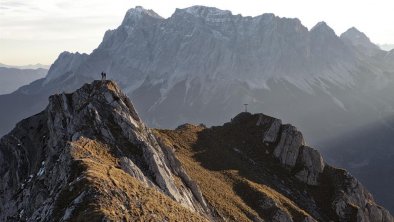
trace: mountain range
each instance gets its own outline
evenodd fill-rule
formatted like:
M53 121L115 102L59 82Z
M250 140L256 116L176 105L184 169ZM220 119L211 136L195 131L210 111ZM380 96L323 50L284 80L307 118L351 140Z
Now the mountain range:
M186 121L213 124L222 123L238 112L243 103L250 103L250 107L280 117L286 121L292 120L310 136L312 141L321 141L334 131L340 133L391 114L392 106L391 90L393 53L382 51L363 34L353 27L339 37L323 21L310 30L303 26L298 19L279 18L272 14L265 14L255 17L244 17L214 8L196 6L185 9L178 9L169 19L164 19L152 11L138 7L128 11L122 23L117 29L107 31L101 44L90 55L63 52L51 67L46 77L15 92L17 96L48 95L56 90L74 90L86 81L99 78L99 73L105 71L111 79L117 80L128 95L132 95L138 108L149 125L155 126L174 127ZM13 124L7 122L1 130L3 134L12 127L18 118L7 117ZM325 122L325 130L313 123ZM38 101L43 108L46 101ZM364 107L360 112L359 107Z
M9 65L1 63L0 62L0 67L8 68L25 69L49 69L50 67L50 65L46 65L38 63L37 64L21 65Z
M11 93L15 91L20 87L30 83L38 79L44 78L49 70L41 68L33 69L26 69L12 68L2 67L1 63L0 65L0 95L2 94L6 94Z
M18 123L14 129L0 140L0 221L242 221L270 221L287 222L342 221L393 222L394 218L387 210L375 203L372 196L359 181L346 171L326 164L318 151L306 145L302 133L290 124L282 124L281 120L261 114L241 113L223 125L208 128L203 125L184 124L173 130L150 129L145 125L132 104L114 81L96 80L71 93L63 93L50 96L48 105L43 111Z
M100 72L106 72L109 78L117 81L126 94L132 98L136 107L148 126L173 128L185 122L219 125L227 122L242 109L243 104L249 104L249 110L261 112L278 117L285 122L291 122L301 130L311 145L317 145L328 152L334 150L341 152L340 145L329 142L368 125L381 124L394 113L394 102L394 51L384 51L370 41L366 35L354 27L339 36L325 23L321 22L309 30L297 19L281 18L270 13L254 17L245 17L215 8L200 6L194 6L184 9L178 9L166 20L153 11L138 7L129 10L119 28L106 32L100 45L90 54L63 52L51 66L46 77L23 87L11 94L0 96L0 104L5 104L0 111L0 135L8 132L16 122L42 110L47 103L47 97L54 93L71 92L88 82L100 78ZM393 149L388 143L376 155L385 156ZM347 148L358 152L357 147L348 143ZM368 176L365 180L380 180L385 179ZM369 163L371 167L378 158ZM384 197L377 195L377 201Z

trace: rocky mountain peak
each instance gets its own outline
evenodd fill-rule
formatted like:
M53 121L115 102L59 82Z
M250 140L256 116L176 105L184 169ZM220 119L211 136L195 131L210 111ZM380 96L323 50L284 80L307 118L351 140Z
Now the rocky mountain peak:
M178 16L183 19L180 20L188 20L190 19L195 22L198 21L204 21L208 24L214 25L223 24L232 20L234 17L231 12L227 10L223 10L213 7L200 6L196 5L197 6L192 6L187 8L181 9L176 9L175 13L172 16L172 18L176 18L175 20L176 22Z
M101 108L105 108L104 104L109 104L112 108L115 103L128 114L130 114L131 119L129 119L136 127L140 127L142 123L132 104L129 100L123 93L115 82L108 80L95 80L90 84L86 84L71 94L57 94L49 97L49 102L48 109L52 112L56 113L60 113L65 111L68 112L72 110L79 110L90 104L102 104ZM58 101L63 101L63 106L59 106ZM111 111L109 110L100 110L103 111Z
M368 37L362 32L357 29L358 28L352 27L348 29L348 30L343 33L342 33L340 37L343 38L351 40L356 40L361 41L359 40L365 41L370 43L370 41Z
M320 22L319 22L313 27L312 28L310 31L313 33L319 33L325 35L329 35L333 36L332 35L336 36L336 35L333 29L329 26L328 26L326 22L322 21Z
M366 34L360 31L354 27L352 27L348 29L348 30L341 34L340 38L346 42L347 42L363 51L364 53L371 54L375 54L379 52L380 50L378 46L371 42L369 38L366 35Z
M122 23L122 25L131 25L144 18L163 19L162 17L152 10L150 10L146 9L141 6L137 6L134 8L132 8L127 11Z
M210 7L195 5L197 6L193 6L183 9L182 10L186 12L195 16L203 17L216 16L225 16L232 15L231 11L226 10L222 10L214 7Z

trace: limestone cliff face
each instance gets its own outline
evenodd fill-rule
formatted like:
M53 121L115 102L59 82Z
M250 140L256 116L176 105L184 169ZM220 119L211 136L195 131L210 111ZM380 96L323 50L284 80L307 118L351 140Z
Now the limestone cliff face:
M139 118L131 103L119 89L115 83L110 81L95 81L91 84L86 84L74 93L54 95L49 98L49 105L44 111L19 123L13 131L2 139L0 145L0 221L20 220L35 221L65 221L92 217L113 220L143 218L144 212L137 216L128 212L136 211L135 207L144 207L144 199L148 196L139 196L138 191L132 184L159 196L161 201L143 209L153 211L144 216L161 220L160 216L169 217L167 212L161 215L154 210L158 208L164 208L173 205L186 215L192 215L196 218L210 218L210 212L199 190L176 161L173 152L160 146L150 131ZM174 215L180 219L182 215ZM128 194L129 191L136 194Z
M347 172L327 165L316 150L306 145L301 132L291 125L283 125L280 120L260 114L241 113L230 122L218 127L206 128L202 126L184 125L174 130L154 130L147 128L138 115L131 102L113 81L95 81L69 94L59 94L51 96L47 108L40 113L18 123L14 130L0 140L0 221L109 221L332 221L394 221L389 212L375 203L370 193L353 177Z

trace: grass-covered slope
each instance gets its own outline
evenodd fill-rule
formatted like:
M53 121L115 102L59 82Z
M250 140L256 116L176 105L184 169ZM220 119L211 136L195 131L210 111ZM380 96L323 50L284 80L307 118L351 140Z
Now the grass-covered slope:
M177 156L186 170L193 180L197 181L208 203L212 205L223 218L232 221L251 221L261 218L268 221L361 221L362 217L366 218L371 221L392 221L390 214L382 208L375 204L372 197L359 182L346 171L324 164L324 170L317 175L317 184L309 184L299 179L296 175L303 166L299 157L294 167L285 166L275 157L274 153L283 137L284 124L275 143L263 143L264 137L274 119L270 117L260 114L241 113L230 122L220 126L208 128L202 125L185 124L174 130L156 130L156 135L169 147L173 147ZM299 150L298 157L306 149L312 149L302 145ZM262 121L267 124L257 124Z

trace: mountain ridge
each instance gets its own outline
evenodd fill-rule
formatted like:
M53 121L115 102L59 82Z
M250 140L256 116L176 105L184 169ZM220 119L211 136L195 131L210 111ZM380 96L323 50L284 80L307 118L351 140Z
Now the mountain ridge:
M174 163L169 163L167 159L171 157L171 152L161 150L149 131L140 120L131 103L113 82L103 82L97 81L92 84L87 84L72 94L58 94L50 97L47 109L33 117L22 121L12 133L1 139L0 163L2 167L1 202L1 220L70 220L72 215L74 220L84 220L88 218L110 218L114 220L150 217L142 211L140 215L133 213L127 215L126 199L133 202L133 188L140 188L148 195L140 200L151 198L152 193L173 208L167 208L165 216L172 216L176 218L183 218L170 211L175 210L182 211L183 207L193 211L199 211L202 215L207 210L202 199L196 200L199 190L195 187L191 188L187 185L180 185L187 182L187 175ZM118 210L127 216L122 218L107 211L112 207L108 201L121 203ZM107 191L112 186L120 196L113 197L107 195ZM80 203L87 210L75 212ZM179 175L181 182L174 183L175 174ZM16 203L11 200L12 195L18 195ZM180 206L174 206L170 199L176 200ZM163 194L157 194L158 190L162 190L166 195L163 200ZM160 211L161 204L157 203L159 205L152 208ZM132 183L131 190L127 190L127 183ZM35 130L25 135L26 130ZM106 170L108 170L108 176L103 174ZM101 203L96 206L94 201ZM196 221L202 221L196 216ZM114 171L112 178L110 171ZM189 212L188 217L194 215Z
M45 69L49 69L50 67L50 65L46 65L39 63L35 64L21 65L9 65L2 63L0 63L0 67L10 68L25 69L36 69L40 68Z
M326 40L318 34L314 38L315 43L308 43L307 36L309 32L298 19L279 18L271 14L265 14L252 18L224 13L227 22L215 22L207 29L204 24L189 13L190 9L178 9L169 19L157 19L150 16L135 24L131 21L131 26L123 24L128 22L126 15L122 25L115 30L107 31L101 44L91 55L83 58L76 54L74 60L81 61L69 67L70 61L61 54L54 64L62 69L56 69L52 67L40 91L50 82L56 85L56 77L70 75L83 75L90 81L103 71L110 73L111 77L121 83L129 95L134 94L144 89L144 85L151 85L153 91L159 90L161 94L155 95L151 104L142 104L136 99L137 106L146 107L141 113L148 116L161 109L160 104L166 103L166 97L175 86L185 81L186 93L189 85L196 92L203 93L198 97L203 98L202 105L214 102L209 100L215 88L246 87L248 91L267 90L273 87L268 85L273 81L293 85L306 93L314 93L315 88L325 87L328 83L338 85L342 87L352 87L354 83L354 76L346 70L351 68L345 66L334 72L330 69L329 76L320 70L329 69L337 61L330 62L308 61L318 58L322 60L342 59L352 65L354 59L342 44L334 40L337 50L322 48ZM210 47L205 39L211 39L211 45L224 38L226 44L218 43L212 54L201 49ZM155 120L148 117L148 121L159 125L168 126L160 120ZM192 118L190 113L184 113L187 119L198 122L204 118ZM217 63L194 62L204 58L210 58ZM260 49L256 51L254 46L243 44L251 40ZM182 49L176 44L180 41L185 41L186 48ZM154 37L151 33L150 29L155 30L156 35L161 32L163 37ZM292 46L290 42L295 41L305 42L298 46ZM282 44L289 48L277 52L276 48L280 48ZM162 42L158 39L173 39L177 41ZM177 60L181 61L186 58L184 64L175 65ZM71 87L75 90L83 83L79 83ZM310 78L312 74L322 76L315 79ZM284 42L276 40L288 35ZM234 33L240 37L225 37ZM35 94L34 87L30 87L30 93ZM176 31L174 35L167 32L172 29ZM255 36L261 36L265 38L253 40ZM199 49L193 46L198 43L202 45ZM268 48L258 46L265 42ZM191 57L187 55L191 52L196 55ZM249 97L237 99L246 101ZM314 54L310 47L317 49ZM305 59L300 60L301 55L305 55ZM246 58L256 58L247 62ZM198 6L199 11L205 7ZM240 62L233 65L231 61ZM195 104L200 101L189 101ZM230 45L240 45L235 48ZM227 24L223 28L219 25ZM252 30L259 30L259 34ZM156 52L152 52L154 45ZM218 64L220 68L213 68ZM186 96L185 100L192 100ZM294 61L292 64L285 61ZM179 55L173 57L172 53Z
M317 151L305 145L302 135L294 126L281 124L280 120L261 114L241 113L222 126L207 128L203 126L183 125L174 130L151 130L145 126L130 101L113 81L94 81L69 94L64 93L51 96L47 108L42 112L18 123L15 129L0 140L0 175L2 179L0 185L0 219L5 220L65 221L69 220L82 221L88 218L95 220L164 220L220 221L235 220L239 217L240 221L326 221L330 220L363 221L394 221L388 211L374 203L372 196L360 183L347 172L327 165ZM200 168L209 178L217 177L213 184L221 181L224 176L230 179L221 182L226 189L232 184L237 186L229 193L223 191L222 195L236 201L225 205L206 186L205 181L196 180ZM236 207L240 197L247 204ZM222 161L220 156L228 160Z
M3 94L9 94L17 90L18 88L30 83L38 79L43 78L44 78L48 71L47 69L39 68L35 69L31 69L25 68L25 69L6 67L0 67L0 95Z
M374 55L381 53L381 49L376 45L370 41L370 40L365 34L354 27L352 27L340 35L340 38L351 43L353 45L359 48L364 51L365 54Z

